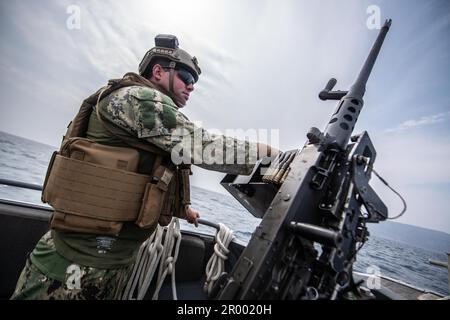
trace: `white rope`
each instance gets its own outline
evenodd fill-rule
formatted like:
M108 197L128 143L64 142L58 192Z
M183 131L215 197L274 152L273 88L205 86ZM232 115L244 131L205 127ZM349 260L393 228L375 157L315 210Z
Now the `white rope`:
M154 276L159 262L160 264L160 270L156 286L155 294L153 298L157 297L165 277L167 273L172 274L172 290L174 299L177 299L176 294L174 265L177 259L181 237L179 222L177 218L173 218L170 224L166 227L162 227L158 225L155 231L141 246L138 252L131 275L121 299L128 300L134 300L132 299L142 300L145 296L152 280ZM177 240L175 254L171 256L175 237ZM163 272L161 268L171 269ZM166 233L164 238L165 229Z
M227 256L229 252L228 248L229 244L234 238L233 231L224 225L219 223L220 228L217 232L215 236L216 242L214 246L214 252L207 264L206 269L206 279L203 290L209 294L217 280L224 271L224 263L228 256Z
M150 281L156 269L157 264L160 259L162 250L162 245L161 243L164 229L158 225L156 229L153 233L141 246L138 252L134 265L133 270L121 299L131 300L129 299L135 299L139 297L141 291L147 291L148 287L144 287L144 280L150 276L151 276ZM135 298L134 296L137 286L137 294Z
M158 299L159 292L161 288L165 278L167 274L171 274L172 286L172 291L173 299L177 300L176 286L175 277L175 264L178 257L180 242L181 244L181 237L180 226L178 218L174 217L171 222L167 227L164 248L161 261L160 261L158 277L154 294L152 298L154 300ZM175 251L172 257L172 252L175 244Z

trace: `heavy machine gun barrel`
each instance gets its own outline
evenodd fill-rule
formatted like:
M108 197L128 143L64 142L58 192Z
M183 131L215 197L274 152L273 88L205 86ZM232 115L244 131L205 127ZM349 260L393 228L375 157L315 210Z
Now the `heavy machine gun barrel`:
M346 147L356 122L364 104L363 97L366 90L366 84L372 70L392 21L388 19L381 29L377 38L355 82L351 87L349 91L331 91L337 82L336 79L331 79L324 90L318 96L323 100L341 100L337 106L325 130L325 135L336 138L337 145L343 149Z

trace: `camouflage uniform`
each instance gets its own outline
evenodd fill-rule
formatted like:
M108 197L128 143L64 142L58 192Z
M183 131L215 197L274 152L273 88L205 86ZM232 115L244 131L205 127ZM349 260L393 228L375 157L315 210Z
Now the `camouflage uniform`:
M118 237L101 237L94 235L70 233L54 230L44 235L30 256L20 277L12 299L113 299L118 298L127 281L129 271L141 244L149 237L153 230L143 230L131 222L125 224ZM249 155L250 151L255 151L256 145L220 135L214 135L197 126L179 111L172 99L156 90L148 87L130 86L116 90L102 100L98 106L102 119L125 130L131 135L150 142L169 153L184 140L195 141L195 135L200 135L201 139L200 144L188 144L187 160L206 169L237 174L250 174L257 157ZM106 130L97 116L96 112L92 112L87 133L88 138L100 143L116 146L129 147L123 141ZM221 146L233 149L233 153L224 159L225 163L215 163L204 150L212 146ZM237 154L245 154L245 163L236 164ZM153 166L144 161L139 172L144 172ZM196 163L196 159L203 159L203 163ZM105 243L110 243L106 247L102 247ZM221 147L216 151L220 153Z
M43 273L27 258L25 267L19 278L14 292L11 299L18 300L98 300L108 300L120 298L121 291L125 287L131 268L130 266L116 269L101 269L72 264L67 267L65 276L63 281L50 278ZM40 242L45 242L48 248L55 249L49 230L41 239Z
M222 135L211 134L203 128L197 126L178 110L178 108L170 98L156 90L147 87L135 86L130 86L118 90L114 92L100 103L100 111L102 118L126 130L132 135L150 142L165 151L171 153L176 146L184 142L192 142L187 155L185 163L194 164L205 169L227 173L240 174L250 174L257 159L256 155L257 145L255 144ZM214 148L216 152L223 151L221 162L214 161L221 157L211 158L211 153L204 151ZM239 162L238 155L242 155L243 161ZM95 123L95 120L91 119L91 123ZM228 150L233 150L233 152L224 152Z

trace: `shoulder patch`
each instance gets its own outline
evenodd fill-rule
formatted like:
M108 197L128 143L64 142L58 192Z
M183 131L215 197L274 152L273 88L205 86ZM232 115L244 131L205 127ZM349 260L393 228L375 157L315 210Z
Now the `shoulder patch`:
M142 101L142 104L140 109L142 117L142 123L144 127L152 131L155 127L156 119L157 116L154 103L150 101Z
M145 100L158 101L162 100L158 97L158 91L154 89L146 87L137 86L133 86L129 88L129 93L134 97L140 100Z
M155 89L154 89L147 87L136 86L132 86L130 87L129 88L129 94L136 98L137 99L142 101L145 100L149 101L158 102L172 106L172 107L177 108L175 104L172 99L168 96Z
M164 104L163 105L162 121L164 126L164 127L170 130L171 129L176 128L177 125L176 112L171 106Z

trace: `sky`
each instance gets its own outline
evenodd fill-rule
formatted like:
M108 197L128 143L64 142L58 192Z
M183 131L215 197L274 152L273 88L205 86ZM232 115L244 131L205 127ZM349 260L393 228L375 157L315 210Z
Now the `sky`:
M322 102L316 97L331 76L338 79L336 89L347 90L353 83L378 33L374 26L388 18L394 20L367 85L364 107L353 133L368 131L377 151L375 168L408 202L408 212L397 221L450 233L450 173L447 162L450 157L450 36L450 0L397 0L391 1L337 0L249 0L131 1L0 0L0 93L3 102L0 107L0 130L54 146L58 146L69 122L77 112L82 100L113 78L119 78L129 71L136 72L140 61L147 50L154 46L154 37L160 33L177 35L181 47L197 57L202 70L202 75L183 113L206 128L224 131L228 129L266 129L279 134L280 150L298 149L305 143L307 130L313 126L324 129L336 105L335 101ZM223 175L195 167L193 184L210 190L226 193L219 183ZM398 198L373 178L371 184L389 207L392 216L403 208Z

